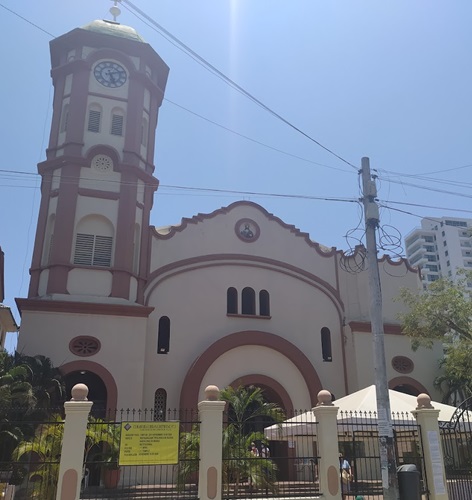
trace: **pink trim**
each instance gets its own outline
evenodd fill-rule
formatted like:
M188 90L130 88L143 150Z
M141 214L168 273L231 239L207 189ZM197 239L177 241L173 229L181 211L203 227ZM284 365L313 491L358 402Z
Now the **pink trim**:
M99 190L96 190L88 188L79 188L77 193L81 196L97 198L103 199L114 200L118 200L120 197L120 193L116 192Z
M352 332L359 333L372 333L371 327L371 323L369 322L351 321L353 322L349 322L349 326ZM389 324L384 324L384 333L392 335L404 335L402 331L401 325Z
M67 293L67 280L71 254L75 225L75 215L78 196L78 188L80 171L74 165L70 164L62 168L58 200L57 201L56 215L54 232L56 236L53 240L50 256L50 269L49 273L46 294L58 293Z
M201 268L226 265L230 260L232 265L251 266L264 268L264 264L273 271L275 266L277 272L291 276L315 287L326 294L332 301L338 311L341 324L344 311L344 305L337 290L328 283L321 279L317 276L302 269L280 261L263 257L244 254L213 254L181 260L162 267L150 274L146 288L146 302L147 304L154 289L162 282L178 274ZM194 266L190 269L189 270L189 266Z
M400 376L394 378L389 381L388 385L389 389L393 390L396 386L401 385L407 385L412 387L418 390L419 395L421 393L429 394L429 391L421 383L414 379L410 377L404 376Z
M250 243L254 242L259 238L260 234L260 228L258 224L254 221L252 219L244 218L243 219L239 219L236 223L234 228L236 236L242 241L246 243ZM255 229L256 229L255 233L252 238L247 238L243 237L240 230L240 226L244 224L249 224L254 225Z
M62 375L66 376L71 373L84 370L91 372L100 377L106 387L107 393L107 408L111 410L117 409L117 405L118 389L113 375L102 365L92 361L86 360L78 360L63 364L59 368Z
M132 317L143 317L147 318L154 311L154 307L128 305L93 303L52 300L30 299L23 299L17 298L15 300L21 314L24 311L61 312L66 313L93 314Z
M250 314L241 314L227 313L227 317L233 318L237 318L256 319L262 319L269 320L273 317L269 316L257 315L255 313L254 315Z
M287 224L273 214L269 212L261 206L253 202L243 201L238 201L207 214L198 214L190 218L183 218L182 223L178 226L173 226L168 234L164 235L159 234L154 227L154 236L160 239L170 239L177 233L181 232L190 224L196 224L213 218L219 215L226 214L238 207L249 207L257 209L271 221L276 221L279 225L288 230L296 236L303 238L308 245L316 250L318 254L324 257L332 257L336 252L336 248L332 247L327 253L322 249L319 244L311 240L308 233L302 232L293 225Z
M78 486L78 471L75 469L67 469L63 475L60 496L60 500L69 500L76 497L77 493Z
M240 386L246 387L252 385L262 388L262 389L267 388L276 393L277 398L268 396L269 401L278 404L288 416L294 415L294 408L290 396L284 387L278 382L272 378L265 375L257 374L250 374L239 378L228 384L235 389L236 389Z
M41 266L42 259L42 255L44 248L44 243L46 235L46 231L49 207L49 198L52 182L52 175L43 175L41 185L41 199L37 226L32 260L30 273L31 277L29 286L28 297L34 297L38 296L40 273L39 271L33 271ZM38 171L40 167L38 164Z
M80 357L88 357L92 356L96 354L100 351L101 347L101 343L100 340L94 337L90 336L77 336L72 339L69 343L69 349L71 352L73 354ZM75 349L73 344L79 340L93 342L97 344L97 349L92 353L81 353L79 352Z
M136 177L129 172L124 172L122 175L118 208L118 215L116 223L116 236L114 262L114 267L111 296L129 299L130 287L130 274L133 273L133 245L131 244L134 240L134 228L136 212L137 184Z
M291 343L279 336L261 331L242 331L229 335L218 340L214 343L196 359L188 371L183 382L180 397L180 408L196 408L199 390L204 376L213 363L223 354L238 347L252 345L263 346L278 352L291 361L298 369L303 377L313 406L317 403L317 394L322 388L321 382L315 369L304 353Z

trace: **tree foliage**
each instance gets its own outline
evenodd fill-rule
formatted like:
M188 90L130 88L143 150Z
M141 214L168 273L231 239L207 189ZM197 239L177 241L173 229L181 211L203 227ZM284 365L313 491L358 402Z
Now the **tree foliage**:
M243 483L247 482L253 488L275 492L277 466L270 458L255 457L251 452L251 442L263 443L267 444L263 432L263 428L274 423L283 422L284 414L278 405L266 401L262 389L254 386L246 387L240 386L236 388L228 387L220 391L220 399L227 402L227 407L225 423L223 429L223 483L226 488L233 488L233 493L237 495ZM198 469L200 438L198 430L195 426L191 432L181 434L178 484L181 488Z
M58 407L63 400L64 394L63 384L58 369L54 368L49 358L42 356L26 356L19 353L11 354L3 349L0 353L0 461L8 460L14 448L19 442L32 436L34 432L36 423L46 420L52 407Z
M445 401L455 404L472 395L472 302L470 294L467 290L467 284L472 282L472 271L461 271L459 280L455 282L446 278L442 278L432 283L424 293L418 294L406 289L401 290L400 298L408 307L409 311L400 315L403 332L412 339L412 345L415 350L420 346L431 347L436 339L443 343L445 355L440 364L443 372L435 379L435 384L443 393Z

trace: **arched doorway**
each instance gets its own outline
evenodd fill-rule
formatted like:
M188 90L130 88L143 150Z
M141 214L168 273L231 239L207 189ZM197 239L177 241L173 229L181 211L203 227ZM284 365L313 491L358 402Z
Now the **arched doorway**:
M245 421L243 431L245 435L254 434L254 442L260 456L262 456L262 446L268 445L268 454L277 467L277 477L279 481L294 480L296 476L294 467L295 461L295 452L294 447L290 448L287 440L267 440L263 438L264 434L264 429L276 423L276 421L269 416L258 415L257 417L249 418ZM251 387L255 387L262 390L263 402L275 404L281 408L286 418L294 417L294 410L292 401L286 389L278 382L274 379L265 375L257 374L248 374L233 381L230 385L235 391L240 387L250 391ZM250 414L254 411L253 405L249 405L246 412ZM231 409L229 408L227 413L228 417L228 421L231 421Z
M413 396L417 396L421 393L420 392L417 388L412 386L413 385L405 384L400 384L393 387L393 390L402 393Z
M112 374L102 365L98 363L86 360L68 362L59 367L61 373L66 383L67 393L67 399L70 399L71 389L75 383L85 383L89 388L88 399L94 402L93 409L93 415L97 416L108 417L113 421L117 407L118 392L116 383ZM70 382L66 382L69 375L71 375ZM104 410L110 414L105 416ZM94 413L97 411L98 415Z
M88 399L93 402L91 413L94 417L103 419L107 417L107 390L105 384L101 378L93 372L85 370L79 370L68 373L64 378L66 387L66 393L70 394L73 387L77 384L81 383L86 385L89 389Z

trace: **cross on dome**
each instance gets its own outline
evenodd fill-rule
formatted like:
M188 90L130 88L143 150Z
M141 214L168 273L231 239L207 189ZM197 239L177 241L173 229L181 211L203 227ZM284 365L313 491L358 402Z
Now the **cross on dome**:
M121 14L121 10L118 6L118 3L122 2L120 1L122 0L111 0L115 3L114 4L110 9L109 11L113 17L113 21L116 22L117 22L117 17Z

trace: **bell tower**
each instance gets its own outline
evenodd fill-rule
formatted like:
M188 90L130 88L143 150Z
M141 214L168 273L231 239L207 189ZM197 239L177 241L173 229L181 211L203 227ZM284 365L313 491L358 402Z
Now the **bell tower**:
M52 122L46 160L37 166L42 179L40 208L32 261L29 298L88 302L142 304L144 287L149 267L149 218L158 181L153 175L155 167L153 163L158 112L163 99L169 68L152 48L134 29L112 21L99 20L54 39L50 44L54 93Z

